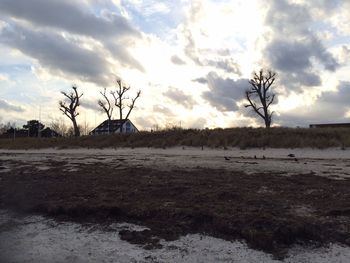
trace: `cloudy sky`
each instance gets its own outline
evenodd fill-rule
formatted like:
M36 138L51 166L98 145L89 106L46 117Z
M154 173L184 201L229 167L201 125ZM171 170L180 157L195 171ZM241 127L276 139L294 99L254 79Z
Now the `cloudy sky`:
M274 124L295 127L317 122L350 122L350 1L344 0L170 0L0 0L0 122L15 122L19 126L27 120L40 118L45 123L64 118L58 107L58 101L63 98L59 91L69 91L73 83L84 93L78 121L93 126L106 118L98 108L99 92L105 87L113 90L116 78L120 78L130 87L130 98L140 89L142 93L131 116L132 121L140 128L149 129L154 126L179 125L186 128L256 126L263 125L244 105L244 91L249 87L248 80L253 72L262 68L271 69L279 75L274 91L278 94L278 101L274 108Z

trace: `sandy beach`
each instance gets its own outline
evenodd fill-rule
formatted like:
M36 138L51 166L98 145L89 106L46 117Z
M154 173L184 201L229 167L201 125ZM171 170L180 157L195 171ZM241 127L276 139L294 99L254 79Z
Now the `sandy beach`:
M19 257L16 249L8 250L11 242L17 242L28 254L31 248L40 252L30 256L29 262L36 262L51 253L71 258L71 262L94 262L93 260L113 262L205 262L209 259L219 262L324 262L332 261L346 262L350 243L350 197L349 190L350 162L349 151L335 148L323 150L313 149L208 149L180 147L167 149L137 148L84 149L0 150L0 178L2 219L0 223L0 253L6 253L8 259ZM70 252L59 237L62 233L70 232L66 228L81 229L70 231L73 239L85 233L86 246ZM91 248L97 244L89 239L95 235L103 237L107 251L112 242L121 249L104 255ZM111 228L111 224L134 224L142 228ZM58 237L55 242L45 248L45 239L52 239L51 235ZM33 234L36 245L32 244L29 232ZM93 250L84 256L79 252Z

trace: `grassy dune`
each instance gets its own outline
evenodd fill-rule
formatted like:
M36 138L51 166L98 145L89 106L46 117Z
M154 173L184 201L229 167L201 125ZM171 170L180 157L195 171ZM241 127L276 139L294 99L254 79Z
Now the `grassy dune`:
M175 128L166 130L153 132L141 132L136 134L122 135L117 134L101 136L85 136L77 138L30 138L0 139L0 148L5 149L20 149L43 148L53 147L62 148L87 147L92 148L119 147L148 147L163 148L177 146L209 147L213 148L224 147L240 147L241 149L257 147L286 148L300 148L309 147L316 148L339 147L350 147L350 129L346 128L331 128L327 129L323 128L308 129L304 128L272 128L269 130L262 128L240 128L218 129L207 129L203 130L193 129L181 129Z

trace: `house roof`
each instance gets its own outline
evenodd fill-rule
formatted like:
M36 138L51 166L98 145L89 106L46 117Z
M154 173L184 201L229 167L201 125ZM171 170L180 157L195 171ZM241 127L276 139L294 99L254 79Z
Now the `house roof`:
M119 120L110 120L110 121L107 119L100 124L94 129L89 133L102 132L108 132L108 130L111 132L113 132L119 129L121 125L122 125L127 121L129 121L135 128L137 130L136 126L128 119Z
M350 127L350 123L319 123L317 124L311 124L308 126L313 127L317 127L315 126L320 127Z

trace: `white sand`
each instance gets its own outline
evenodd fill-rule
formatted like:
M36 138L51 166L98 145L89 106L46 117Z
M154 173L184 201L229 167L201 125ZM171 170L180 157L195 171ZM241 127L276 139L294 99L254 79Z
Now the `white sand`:
M292 263L302 262L307 263L315 262L322 263L331 262L348 263L350 258L350 249L337 245L332 245L328 248L308 249L297 247L291 249L288 257L283 261L275 260L268 254L250 249L242 242L230 242L219 239L201 235L187 235L176 241L170 242L162 241L163 249L146 250L139 246L130 244L120 239L118 233L122 229L126 228L137 231L142 231L143 227L126 224L113 224L110 231L104 231L92 225L84 227L73 223L57 223L39 216L32 216L19 218L4 211L0 211L0 248L1 262L51 263L58 262L73 262L78 263L101 262L116 262L120 263L139 262L222 262L257 263L275 263L279 262ZM5 224L11 224L15 227L5 230L1 227Z
M350 177L350 150L342 150L337 148L321 149L254 149L242 150L235 148L226 150L220 149L206 149L184 147L186 148L177 147L166 149L140 148L131 149L129 148L88 149L84 148L76 149L65 149L61 150L53 149L27 150L0 150L0 160L19 160L33 164L37 164L39 169L47 169L47 161L51 160L68 162L67 169L76 169L78 164L101 162L108 164L109 163L124 165L152 167L157 169L194 168L213 168L235 170L251 173L271 172L284 174L303 173L314 173L321 176L327 176L336 179ZM288 157L288 154L294 154L297 159ZM226 156L230 160L224 160Z

